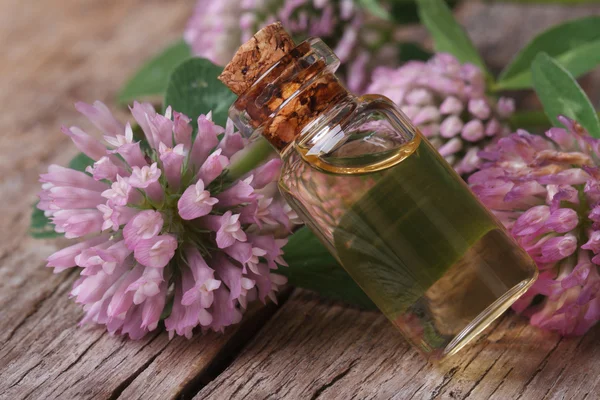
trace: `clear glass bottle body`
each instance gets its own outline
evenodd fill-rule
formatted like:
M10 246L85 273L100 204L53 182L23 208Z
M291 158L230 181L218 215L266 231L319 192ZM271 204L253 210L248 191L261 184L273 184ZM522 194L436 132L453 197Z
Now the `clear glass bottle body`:
M339 63L330 49L316 38L300 45L263 75L232 107L230 114L242 132L264 135L280 152L283 162L279 185L283 196L365 292L407 339L429 356L441 357L455 353L503 312L528 289L538 275L535 264L477 199L462 180L391 101L381 96L356 97L347 92L332 73Z
M316 156L308 155L311 149L327 140L327 134L313 141L306 137L284 151L280 188L286 199L335 256L351 276L405 337L426 354L439 357L455 353L509 307L534 281L537 274L534 263L476 198L462 180L388 99L369 96L362 99L355 99L353 110L334 126L329 121L313 131L312 136L319 136L319 132L344 132L334 149Z

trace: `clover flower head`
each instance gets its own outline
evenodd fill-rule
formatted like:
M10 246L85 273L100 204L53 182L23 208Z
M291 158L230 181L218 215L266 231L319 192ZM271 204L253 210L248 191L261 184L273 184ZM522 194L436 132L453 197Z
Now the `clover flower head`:
M376 68L366 92L385 95L400 107L404 112L455 169L460 175L466 175L477 169L481 162L477 153L491 143L510 132L506 122L514 110L514 100L504 97L496 100L486 95L486 85L484 73L479 67L471 64L461 64L454 56L444 53L437 53L429 61L411 61L396 69L385 67Z
M76 127L62 128L80 150L95 161L85 173L53 164L40 178L42 185L38 206L53 222L56 231L82 241L56 252L48 258L48 265L58 273L66 269L80 267L80 276L73 285L71 295L86 310L82 323L91 322L104 325L110 333L128 334L134 340L157 328L162 317L169 334L190 337L195 327L219 331L239 321L249 302L258 299L264 302L267 297L276 300L275 294L286 279L271 272L286 263L281 258L286 239L274 236L273 232L289 231L292 223L286 213L278 212L284 205L270 196L264 187L278 178L281 160L272 160L236 180L227 173L230 162L246 144L231 122L224 128L213 123L210 114L198 117L198 133L194 136L189 117L168 109L164 115L156 113L151 104L135 102L130 111L143 132L149 150L143 150L130 125L118 122L103 103L91 104L79 103L75 106L104 134L105 144ZM257 213L260 204L272 205Z
M369 69L372 64L385 65L390 64L398 58L395 45L382 45L382 35L387 34L386 29L382 29L382 20L375 24L365 24L367 17L355 0L278 0L274 1L248 0L240 2L229 0L220 1L198 0L194 11L186 26L184 37L195 55L208 59L215 64L223 66L229 62L240 45L249 40L256 31L269 24L279 21L295 40L301 41L311 37L320 37L332 48L343 64L346 64L345 80L351 90L362 91L366 83Z
M567 335L581 335L600 319L600 140L590 137L581 124L564 117L558 117L565 128L552 128L546 132L547 138L530 134L522 130L502 139L478 155L484 160L481 170L470 176L469 181L473 191L510 231L513 236L536 262L541 275L530 290L514 304L514 309L528 315L533 325ZM542 300L533 302L534 298Z

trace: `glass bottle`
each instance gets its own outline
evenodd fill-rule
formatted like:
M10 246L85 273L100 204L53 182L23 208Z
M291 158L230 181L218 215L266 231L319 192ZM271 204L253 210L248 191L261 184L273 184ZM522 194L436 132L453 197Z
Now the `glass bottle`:
M462 180L396 106L387 98L377 95L355 96L347 91L334 75L340 61L320 39L309 39L285 54L244 91L230 109L230 116L240 131L248 135L263 135L279 152L283 162L279 187L286 200L378 307L411 343L429 356L439 357L454 354L500 315L531 286L537 276L535 264L477 199Z

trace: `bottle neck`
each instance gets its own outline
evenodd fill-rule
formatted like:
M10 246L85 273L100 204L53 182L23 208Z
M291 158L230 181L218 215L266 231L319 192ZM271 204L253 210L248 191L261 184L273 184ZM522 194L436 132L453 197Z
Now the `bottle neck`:
M339 65L339 60L332 51L319 39L310 39L297 46L266 71L230 108L230 116L240 131L247 136L262 134L278 151L283 152L293 143L313 131L325 121L330 120L354 103L354 97L333 74Z

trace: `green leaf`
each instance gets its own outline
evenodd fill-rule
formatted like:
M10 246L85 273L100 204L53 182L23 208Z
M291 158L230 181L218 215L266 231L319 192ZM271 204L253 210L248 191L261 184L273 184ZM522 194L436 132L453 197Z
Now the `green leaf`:
M463 63L469 62L478 66L490 76L483 61L475 47L465 31L454 18L451 10L447 4L442 0L417 0L421 22L424 24L432 36L434 43L435 50L439 52L447 52L453 54L457 59Z
M495 87L499 90L508 89L520 89L532 87L531 74L531 64L538 53L543 52L554 58L569 72L576 77L591 70L600 63L600 16L593 16L567 22L553 27L538 35L518 53L511 63L503 70Z
M375 309L375 306L362 290L337 262L336 260L312 232L304 226L289 238L288 244L284 248L284 257L289 266L279 268L277 272L287 277L290 284L299 287L313 290L324 296L369 309Z
M543 105L545 113L555 126L561 126L556 117L562 114L577 121L594 137L600 138L600 121L589 99L571 74L564 68L546 53L540 53L534 60L532 66L532 79L535 90L539 98Z
M390 14L393 21L398 24L411 24L418 23L419 21L418 9L416 3L412 1L393 1L391 4Z
M199 114L206 114L212 110L215 123L224 126L226 122L229 108L237 96L216 78L223 70L206 59L192 58L180 64L172 73L165 95L164 106L172 106L174 110L183 113L192 119L192 124L196 127Z
M62 236L62 234L54 231L54 226L46 216L44 215L44 211L37 209L37 203L33 205L33 210L30 223L30 227L29 232L32 237L38 239L53 238Z
M420 22L417 5L414 0L392 0L390 6L390 12L392 21L398 24L415 24ZM446 0L446 2L450 8L454 8L460 0Z
M94 160L82 153L80 153L77 155L69 162L68 167L72 169L74 169L78 171L85 172L86 167L94 164Z
M161 53L144 64L126 84L119 92L117 100L120 104L126 104L134 100L142 97L155 96L162 96L166 90L170 75L176 66L185 60L191 57L190 47L182 40L179 40L167 48Z
M379 18L383 19L387 21L391 20L391 16L389 12L384 8L383 8L378 0L358 0L358 5L369 13Z
M431 58L432 54L421 47L419 44L411 42L405 42L400 44L400 61L403 62L414 60L426 61Z

